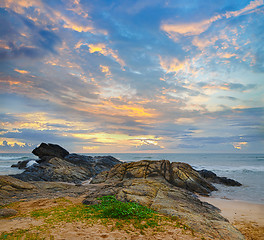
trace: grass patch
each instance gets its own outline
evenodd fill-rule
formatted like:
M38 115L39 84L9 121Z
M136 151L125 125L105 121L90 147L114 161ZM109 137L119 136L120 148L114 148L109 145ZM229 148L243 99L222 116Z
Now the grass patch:
M97 216L99 217L106 218L129 219L147 219L153 217L153 216L156 212L146 207L133 202L123 202L119 201L113 196L105 196L98 199L101 200L101 203L97 205L92 205L91 207L94 211L98 212Z

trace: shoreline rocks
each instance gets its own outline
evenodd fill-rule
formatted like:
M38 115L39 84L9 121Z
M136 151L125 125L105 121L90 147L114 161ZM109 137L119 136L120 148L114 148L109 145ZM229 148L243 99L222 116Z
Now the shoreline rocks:
M223 184L227 186L242 186L242 184L237 181L225 177L221 177L217 176L214 172L207 170L203 169L198 171L202 177L209 181L210 182L219 184Z
M93 177L99 173L111 169L115 165L121 162L117 159L111 156L98 156L94 157L75 154L69 154L69 152L60 146L55 144L47 143L41 143L39 147L36 148L31 152L41 159L35 161L39 164L35 164L28 166L31 161L26 160L15 165L13 167L23 168L26 170L19 174L9 175L13 177L25 181L52 181L67 182L72 183L79 184L84 181Z
M143 160L136 162L124 163L111 156L102 156L94 157L75 154L69 154L68 151L55 144L46 144L42 143L34 153L39 155L40 160L37 160L38 164L27 167L23 173L10 176L0 176L0 200L4 203L15 200L24 199L37 198L41 196L49 197L60 196L78 196L86 194L83 204L96 204L98 197L109 195L115 195L117 199L121 201L136 202L140 204L151 208L163 214L175 217L193 229L193 230L202 234L209 239L224 239L228 240L237 239L244 239L243 235L236 229L223 217L219 214L220 210L212 205L200 201L195 194L199 194L208 196L213 191L217 190L211 182L220 180L225 183L225 178L219 177L209 171L204 171L200 172L195 170L188 164L180 162L171 162L167 160L159 160L155 161ZM85 185L80 182L92 178L91 184ZM227 179L228 182L233 179Z
M100 173L93 179L91 183L110 183L114 181L122 181L127 179L140 178L145 178L143 179L151 178L158 179L159 181L163 180L175 186L194 192L198 193L202 195L209 195L213 191L217 190L213 185L200 176L201 175L188 164L180 162L171 162L167 160L159 160L155 161L151 160L140 160L142 161L128 163L124 163L116 165L108 171L102 172Z

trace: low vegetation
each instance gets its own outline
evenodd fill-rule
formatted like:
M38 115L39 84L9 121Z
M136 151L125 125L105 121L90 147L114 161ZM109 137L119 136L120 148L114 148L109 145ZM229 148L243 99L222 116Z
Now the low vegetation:
M134 233L136 231L143 235L146 229L152 228L153 232L157 232L164 231L164 225L169 225L193 232L189 227L181 223L178 219L166 217L148 208L136 203L118 201L114 196L106 196L98 199L99 203L94 205L73 204L72 202L64 198L57 199L57 206L46 209L38 209L30 212L28 217L43 221L45 223L40 226L31 226L31 228L23 230L18 230L11 232L5 232L0 235L0 239L54 239L50 231L53 228L62 224L80 222L89 225L98 224L102 224L108 227L112 231L116 229L123 230L129 233ZM23 217L27 217L24 214Z

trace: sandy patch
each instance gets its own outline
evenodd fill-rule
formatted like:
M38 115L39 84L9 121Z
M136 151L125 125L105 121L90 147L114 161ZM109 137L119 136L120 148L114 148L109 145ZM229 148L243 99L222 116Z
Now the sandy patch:
M199 197L201 201L207 202L217 207L221 210L221 214L226 218L238 229L245 235L247 240L264 240L264 204L257 204L234 200L230 200L214 198L206 197Z

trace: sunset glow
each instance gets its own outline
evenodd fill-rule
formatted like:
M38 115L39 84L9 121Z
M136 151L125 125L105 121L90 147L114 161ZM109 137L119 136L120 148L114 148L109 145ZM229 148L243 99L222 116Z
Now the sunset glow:
M0 152L29 152L41 142L48 142L60 144L71 152L96 152L100 153L121 152L254 152L263 152L264 146L264 53L263 49L264 33L264 0L240 1L150 1L146 0L124 1L87 1L3 0L0 4L1 17L0 42L0 108Z

